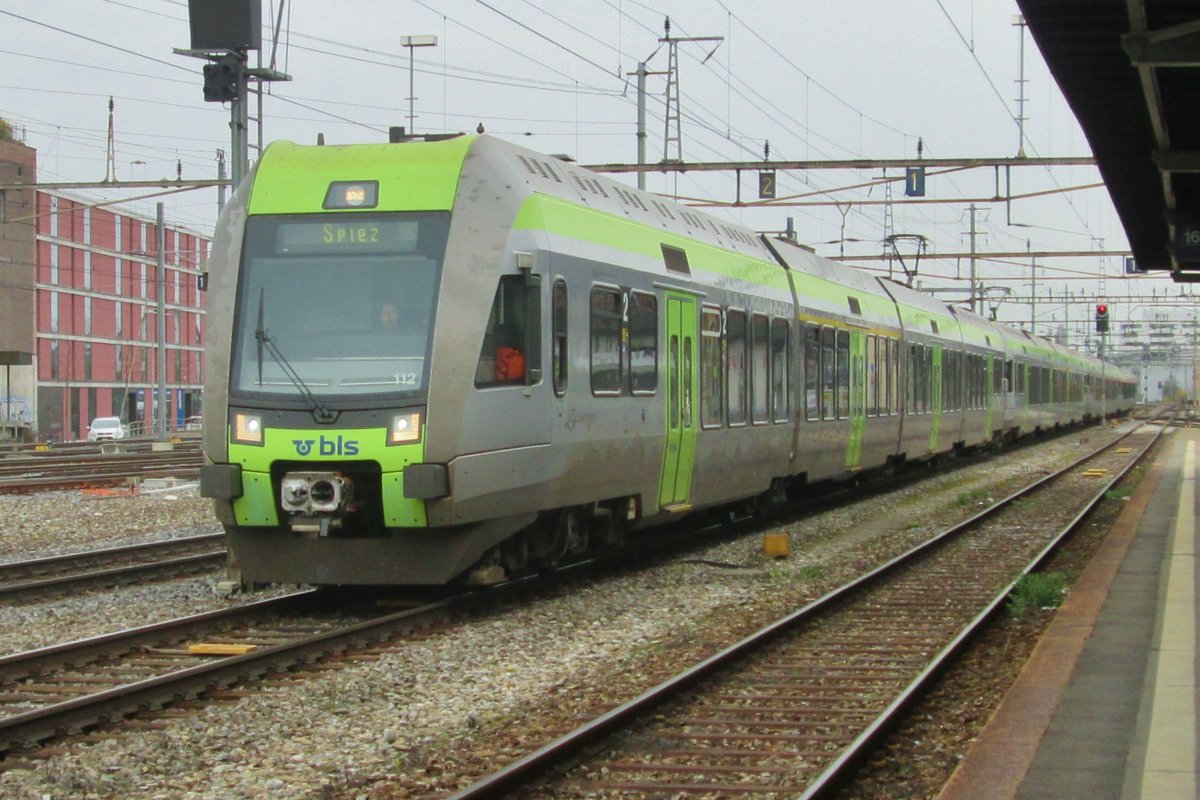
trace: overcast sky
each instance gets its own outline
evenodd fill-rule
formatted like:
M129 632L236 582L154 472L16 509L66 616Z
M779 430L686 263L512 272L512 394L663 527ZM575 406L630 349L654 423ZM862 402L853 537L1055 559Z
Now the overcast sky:
M584 164L635 161L636 87L629 73L644 59L652 71L667 70L667 50L658 41L669 15L674 36L722 36L725 41L679 44L683 158L687 161L761 160L766 141L774 159L916 158L919 138L926 157L1007 157L1020 147L1016 122L1020 33L1014 0L587 0L288 0L275 65L293 80L273 85L264 110L264 140L340 143L386 141L388 126L408 124L409 52L398 44L404 34L436 34L439 45L415 50L416 132L473 131L480 122L487 131L544 153L568 154ZM173 177L180 161L184 178L215 177L217 149L229 150L228 107L202 101L201 61L172 53L190 45L186 0L0 0L0 113L38 153L41 181L99 180L106 176L107 98L115 98L115 169L118 180ZM970 200L976 200L977 247L982 251L1127 249L1127 241L1104 189L1082 189L1006 204L982 201L996 195L996 172L984 169L927 177L927 199L965 201L892 207L889 221L880 170L790 173L779 178L779 194L806 195L798 208L708 210L760 230L782 230L791 215L800 240L830 257L880 254L885 231L926 236L933 253L966 252ZM1025 154L1032 156L1088 156L1087 143L1030 38L1025 34ZM1039 269L1039 332L1064 319L1063 292L1179 292L1168 280L1120 280L1121 257L1048 259ZM647 188L693 200L733 201L737 190L731 174L650 175ZM1012 171L1013 194L1066 190L1099 182L1095 168L1021 168ZM208 233L216 214L215 189L167 196L168 215L186 225ZM919 265L922 285L960 289L946 300L965 298L968 262L926 260ZM1028 260L980 262L982 282L1029 295ZM650 77L649 161L663 158L665 77ZM1029 320L1028 305L1002 304L1001 319ZM273 24L280 0L261 0L264 27ZM89 190L86 197L135 196L140 192ZM1079 299L1069 313L1082 320L1093 300ZM754 199L754 175L745 174L741 196ZM264 62L272 50L269 31L264 34ZM152 215L152 201L132 206Z

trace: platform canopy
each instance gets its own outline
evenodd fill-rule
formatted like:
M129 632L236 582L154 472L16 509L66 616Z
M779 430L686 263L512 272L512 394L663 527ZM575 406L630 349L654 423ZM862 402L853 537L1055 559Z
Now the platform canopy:
M1138 271L1170 270L1176 281L1200 282L1200 4L1195 0L1017 0L1045 60L1083 128L1129 240Z

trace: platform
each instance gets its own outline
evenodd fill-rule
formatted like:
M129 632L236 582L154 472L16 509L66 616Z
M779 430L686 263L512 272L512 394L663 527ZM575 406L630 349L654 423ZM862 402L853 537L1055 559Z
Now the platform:
M1200 429L1172 429L1114 528L1072 590L1010 692L939 796L939 800L1050 800L1184 800L1197 798L1196 629L1195 478Z

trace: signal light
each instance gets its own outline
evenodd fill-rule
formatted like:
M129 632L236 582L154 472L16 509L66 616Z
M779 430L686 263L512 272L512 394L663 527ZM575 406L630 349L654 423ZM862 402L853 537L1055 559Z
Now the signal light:
M239 94L241 77L241 62L237 54L229 54L219 59L214 63L208 64L203 67L203 94L205 102L225 102L236 100Z
M1105 304L1097 304L1095 311L1095 317L1096 331L1099 333L1106 333L1109 329L1109 307Z

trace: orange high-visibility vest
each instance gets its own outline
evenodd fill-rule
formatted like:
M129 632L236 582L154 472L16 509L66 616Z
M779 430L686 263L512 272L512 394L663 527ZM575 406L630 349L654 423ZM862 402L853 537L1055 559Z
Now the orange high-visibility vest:
M513 347L501 347L496 350L495 357L495 377L497 381L518 381L524 377L525 363L522 354Z

